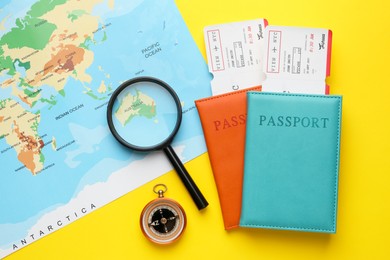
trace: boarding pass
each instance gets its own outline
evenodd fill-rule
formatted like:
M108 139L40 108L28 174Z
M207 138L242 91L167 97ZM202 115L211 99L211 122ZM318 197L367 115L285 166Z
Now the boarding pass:
M264 36L267 20L263 19L256 19L247 21L224 24L209 26L205 27L204 31L204 35L208 64L209 70L213 75L213 79L211 82L212 94L216 95L261 85L265 77L263 70L264 62L263 53L264 55L265 41Z
M330 75L330 60L331 54L332 32L326 29L308 28L280 26L268 26L265 31L265 37L266 43L264 57L265 55L265 61L263 65L263 71L266 76L261 90L269 92L305 93L318 94L329 94L329 87L325 84L326 77Z

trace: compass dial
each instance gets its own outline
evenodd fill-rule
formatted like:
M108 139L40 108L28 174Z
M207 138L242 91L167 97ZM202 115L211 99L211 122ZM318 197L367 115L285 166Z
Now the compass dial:
M184 211L180 205L175 201L170 199L164 198L159 198L152 201L146 206L141 214L141 228L144 234L147 238L153 242L160 244L168 244L173 242L179 238L184 230L186 225L186 217Z

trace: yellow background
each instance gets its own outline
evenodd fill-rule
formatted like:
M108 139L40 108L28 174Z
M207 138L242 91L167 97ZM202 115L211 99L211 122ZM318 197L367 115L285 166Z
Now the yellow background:
M289 231L281 231L254 229L237 229L228 232L224 230L215 184L206 153L185 165L211 204L202 213L197 210L174 172L169 173L131 192L125 196L13 254L7 260L22 259L202 259L390 259L390 122L390 50L390 2L386 0L361 1L357 0L288 0L284 1L270 0L240 0L236 1L216 0L175 0L200 50L204 56L203 28L208 25L260 18L268 19L268 24L328 28L333 30L333 41L331 75L327 80L331 94L343 94L343 114L339 187L338 226L336 235L317 234ZM182 238L171 246L157 246L144 239L139 227L139 215L145 204L156 197L151 188L157 183L165 183L170 188L166 196L179 201L186 210L188 221L187 228Z

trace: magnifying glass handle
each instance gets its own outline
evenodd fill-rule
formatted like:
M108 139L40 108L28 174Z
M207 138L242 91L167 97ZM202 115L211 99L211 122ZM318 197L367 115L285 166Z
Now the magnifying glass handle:
M208 206L208 203L199 189L193 180L180 160L170 145L166 146L168 147L163 148L164 151L167 156L187 189L196 205L199 210L203 209Z

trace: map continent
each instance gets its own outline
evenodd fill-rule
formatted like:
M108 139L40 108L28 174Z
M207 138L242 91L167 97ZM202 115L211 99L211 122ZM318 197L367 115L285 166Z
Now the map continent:
M44 161L44 157L41 151L44 145L38 134L37 130L40 120L40 114L35 114L23 109L19 103L11 99L5 99L0 102L0 123L2 127L0 129L0 137L5 139L10 146L8 149L15 149L18 158L32 174L37 174L43 167Z
M98 17L89 15L94 6L103 1L93 0L84 2L57 0L53 1L41 0L34 4L24 17L16 19L16 25L0 38L1 47L0 54L1 75L7 74L8 78L0 84L2 89L12 88L12 100L23 103L27 106L14 105L12 113L7 113L11 106L4 106L3 113L12 117L7 119L13 124L2 124L0 130L8 144L14 148L17 153L17 159L33 174L37 174L43 169L44 155L42 151L43 144L37 132L39 128L40 120L35 120L17 124L21 117L25 118L34 107L40 104L45 103L56 105L55 95L51 95L50 98L44 98L45 85L55 89L58 94L65 95L64 87L70 77L83 82L91 82L91 76L86 73L86 69L93 63L94 53L87 48L88 43L95 41L92 32L99 27ZM33 121L35 133L34 135L31 125ZM11 101L2 100L6 105ZM69 12L62 12L65 8Z
M138 116L142 116L150 119L156 116L156 106L154 100L148 96L137 90L135 95L130 94L132 93L127 93L123 98L118 108L115 112L115 116L122 126L126 126L134 117Z

